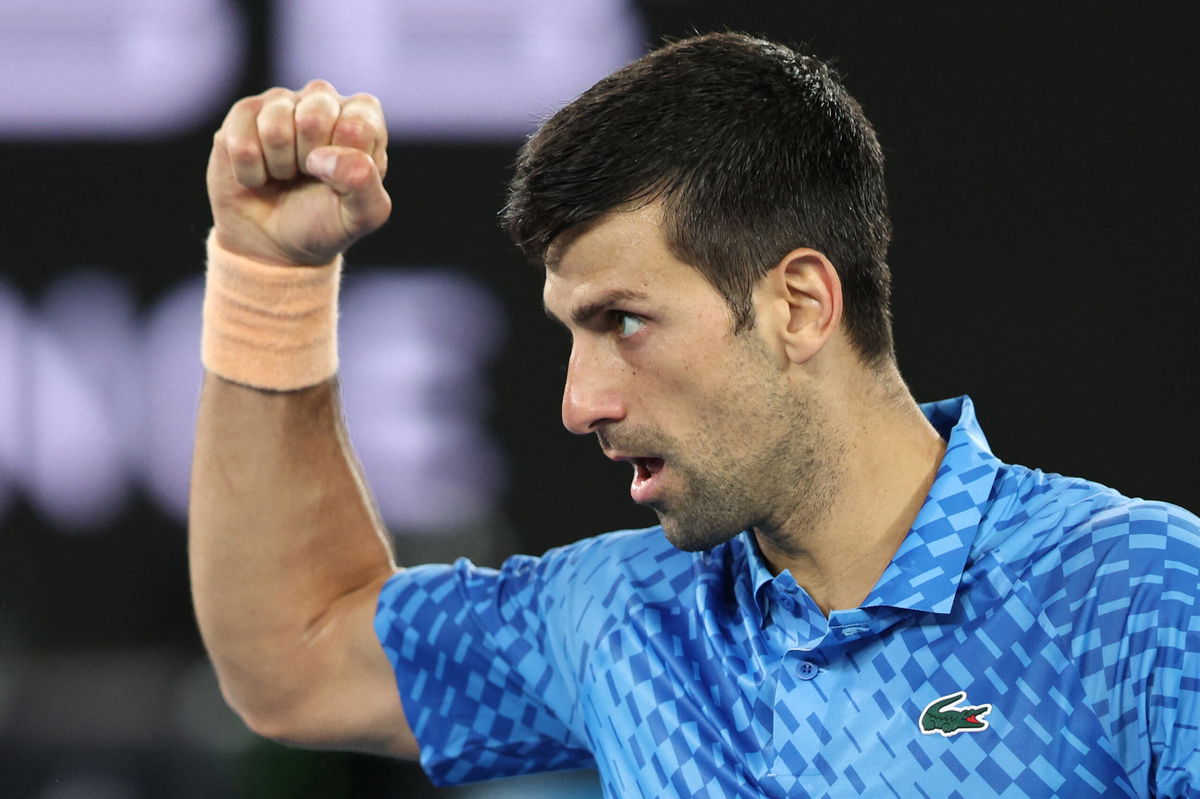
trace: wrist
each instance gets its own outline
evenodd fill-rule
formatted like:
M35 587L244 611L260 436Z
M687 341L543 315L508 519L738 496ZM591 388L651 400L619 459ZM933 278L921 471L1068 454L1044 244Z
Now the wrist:
M338 366L336 338L338 288L342 261L340 256L322 266L293 266L265 263L225 249L215 231L209 235L201 353L205 369L228 380L256 388L281 391L294 390L321 383L336 374Z

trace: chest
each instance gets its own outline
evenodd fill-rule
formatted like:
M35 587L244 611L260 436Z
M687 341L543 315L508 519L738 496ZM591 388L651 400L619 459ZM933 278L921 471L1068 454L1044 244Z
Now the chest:
M868 624L835 626L816 644L800 640L785 618L763 624L735 614L703 616L672 609L631 607L628 619L599 641L584 668L583 713L600 770L611 795L629 796L950 797L1138 796L1089 705L1070 659L1029 613L967 607L950 616L912 615L878 630Z

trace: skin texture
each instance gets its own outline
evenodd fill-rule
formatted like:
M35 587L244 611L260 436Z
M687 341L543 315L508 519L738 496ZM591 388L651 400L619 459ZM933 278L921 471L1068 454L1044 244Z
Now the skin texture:
M670 542L691 552L713 547L751 526L774 531L789 513L816 520L827 514L830 502L821 474L836 472L838 453L823 440L822 411L815 401L790 391L786 360L772 354L758 327L734 335L730 308L700 273L675 259L663 245L656 206L629 213L616 214L576 236L545 280L544 300L548 311L558 319L572 319L573 344L563 400L563 425L576 434L594 433L609 458L662 457L661 492L647 503L657 512ZM580 307L590 308L591 317L576 320ZM632 290L636 297L614 296ZM614 301L597 306L607 296Z
M336 385L331 381L296 392L268 392L242 386L207 374L198 415L191 494L189 548L194 603L200 629L228 701L255 732L288 743L414 756L418 749L405 720L390 666L372 631L374 605L381 585L394 571L389 547L343 429ZM228 250L270 263L302 265L324 263L387 219L391 204L381 184L387 135L377 101L366 96L342 97L325 82L312 82L298 93L277 88L235 104L214 139L207 179L218 241Z

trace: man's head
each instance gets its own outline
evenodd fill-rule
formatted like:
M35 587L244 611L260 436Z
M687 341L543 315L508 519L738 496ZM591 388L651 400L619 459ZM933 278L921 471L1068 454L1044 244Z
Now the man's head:
M788 546L785 530L812 523L827 512L840 454L825 407L827 374L859 362L845 335L836 333L841 318L838 280L827 260L812 250L797 250L754 291L755 328L734 332L730 306L705 277L671 253L664 234L661 203L611 213L573 229L555 269L547 271L543 294L546 310L569 330L572 340L562 407L564 426L578 434L595 433L606 456L634 464L631 498L656 510L668 539L685 550L707 549L752 526L780 548Z
M738 34L713 34L671 43L605 78L547 121L521 150L503 219L511 235L530 260L543 264L560 235L612 210L660 201L667 244L678 258L698 270L729 303L737 331L754 325L751 296L757 281L793 249L806 246L824 254L838 270L845 300L844 323L848 338L864 362L870 366L892 358L887 247L890 236L881 152L872 127L829 67L814 58L798 55L784 47Z
M880 149L861 111L823 64L767 42L725 33L670 44L605 79L545 123L521 151L505 216L509 231L531 259L546 266L545 306L572 334L572 350L563 402L563 424L576 433L595 433L608 456L634 462L633 498L657 510L669 539L684 549L706 549L751 526L783 548L794 530L809 527L830 508L843 456L834 409L848 396L846 376L894 365L888 309L889 280L885 257L889 233Z

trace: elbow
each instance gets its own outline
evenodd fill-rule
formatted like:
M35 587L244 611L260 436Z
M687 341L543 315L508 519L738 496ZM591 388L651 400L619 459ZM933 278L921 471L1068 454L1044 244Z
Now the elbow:
M299 697L293 692L283 688L281 682L249 684L240 684L224 675L217 669L221 694L225 702L241 720L249 730L259 736L287 746L312 746L300 725L301 716L295 712Z
M234 707L235 711L249 730L256 735L282 745L293 747L304 747L304 741L281 717L265 714L248 712Z
M293 728L293 724L281 714L267 711L260 707L253 707L232 702L227 697L227 702L249 730L258 736L286 746L303 746L301 738Z
M362 752L378 756L415 760L419 758L419 746L408 727L388 730L342 730L338 720L326 720L327 724L304 714L274 712L260 708L250 710L231 706L251 732L280 745L297 748Z
M233 686L230 681L221 679L221 692L226 702L252 733L282 745L301 748L355 751L382 756L415 759L419 756L419 748L397 700L393 713L365 718L344 707L327 693L301 685L288 686L279 681L271 685ZM384 702L371 702L372 709L384 706Z

